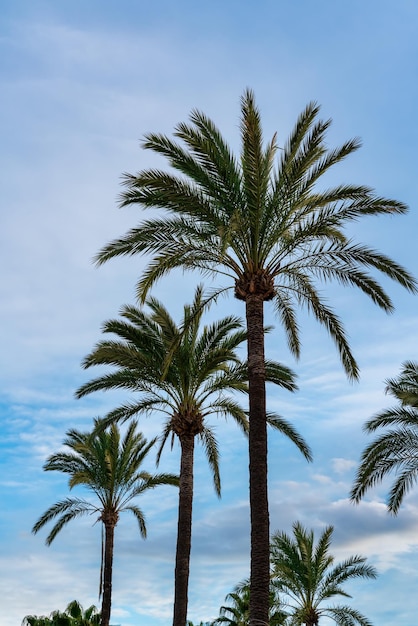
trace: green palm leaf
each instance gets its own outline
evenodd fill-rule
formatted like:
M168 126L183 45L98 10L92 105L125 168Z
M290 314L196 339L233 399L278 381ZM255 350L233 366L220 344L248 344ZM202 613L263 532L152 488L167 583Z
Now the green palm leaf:
M364 428L368 433L372 433L382 428L392 427L377 437L363 451L360 463L351 493L351 497L355 502L359 502L368 490L381 482L388 475L394 472L395 478L388 497L388 509L392 514L397 514L405 496L415 484L418 478L418 363L408 361L403 364L401 372L398 378L386 380L386 391L392 395L399 401L399 405L382 411L366 422Z

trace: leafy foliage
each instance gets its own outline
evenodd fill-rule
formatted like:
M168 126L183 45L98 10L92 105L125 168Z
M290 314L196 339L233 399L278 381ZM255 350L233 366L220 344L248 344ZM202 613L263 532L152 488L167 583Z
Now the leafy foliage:
M231 626L248 626L250 622L250 587L249 580L247 579L235 587L234 591L228 594L225 599L229 603L220 607L220 616L212 622L211 626L221 626L224 624ZM280 599L274 587L271 586L269 601L269 626L285 626L288 615L283 611L280 603Z
M22 622L22 626L99 626L100 622L100 614L95 606L93 605L84 610L82 606L77 600L74 600L69 603L64 612L57 611L53 611L49 617L43 616L27 615Z
M137 423L132 421L123 438L116 424L111 425L109 431L99 428L100 422L96 420L96 427L92 433L83 433L73 429L67 432L67 438L63 443L72 452L60 452L50 456L44 466L44 471L58 471L69 474L69 489L81 484L96 496L97 500L93 501L82 498L68 498L54 504L39 518L32 529L35 534L55 518L59 517L46 539L46 544L50 545L62 528L75 518L86 515L97 515L99 520L104 522L107 517L113 517L117 521L121 512L130 511L136 517L141 535L146 538L145 516L138 507L130 504L132 500L146 491L160 485L178 485L178 477L171 474L151 474L140 469L143 462L157 439L148 442L141 433L136 431Z
M175 268L198 271L204 274L229 276L233 279L236 296L245 299L247 293L265 289L263 299L273 299L276 311L285 329L290 349L297 357L300 352L300 336L295 307L304 306L325 327L337 345L344 368L350 377L358 378L358 368L349 346L341 323L316 287L318 280L328 284L332 279L341 285L356 287L386 312L393 311L393 305L388 295L367 270L375 270L411 291L416 291L416 281L407 271L390 258L371 248L351 241L344 232L348 224L368 216L405 213L408 209L402 202L377 196L368 186L344 184L320 191L319 183L332 167L342 162L360 147L359 139L353 139L334 149L327 149L325 137L332 120L319 120L319 106L314 102L309 103L300 115L284 147L279 151L275 135L264 148L260 114L252 90L246 90L241 100L241 155L236 158L214 123L202 112L195 110L190 114L190 124L179 123L173 134L179 143L164 135L153 133L147 134L142 146L164 157L178 175L154 169L124 175L125 190L121 196L121 206L135 204L144 209L162 208L161 216L145 220L122 237L107 244L95 257L98 265L120 255L149 254L151 258L138 284L138 295L143 303L155 282Z
M356 502L360 501L368 489L379 483L388 475L396 473L395 479L389 494L388 503L388 509L392 514L397 514L406 494L416 483L418 476L418 362L407 361L403 365L400 374L397 378L386 380L386 391L398 400L398 405L383 411L376 415L365 424L364 431L371 433L383 428L387 430L366 447L362 455L360 464L351 494L351 498Z
M355 555L335 565L330 549L333 530L332 526L325 528L315 545L313 530L309 531L297 522L293 526L293 538L282 532L278 532L273 535L271 545L272 584L278 593L284 605L288 607L289 626L316 626L321 616L327 616L339 626L371 626L369 620L356 610L348 606L330 606L327 601L336 596L351 597L343 588L344 583L352 579L360 578L373 579L378 575L375 568L365 563L367 558Z

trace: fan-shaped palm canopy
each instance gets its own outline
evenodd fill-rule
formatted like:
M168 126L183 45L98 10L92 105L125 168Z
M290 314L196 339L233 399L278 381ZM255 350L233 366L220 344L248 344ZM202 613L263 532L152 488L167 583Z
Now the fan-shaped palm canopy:
M318 280L327 283L332 279L343 285L357 287L386 312L394 308L388 295L367 270L376 270L412 291L416 291L416 281L408 272L394 261L374 249L351 241L345 232L346 226L362 217L406 212L407 208L402 202L377 196L368 186L344 184L325 189L320 183L329 170L359 148L360 142L355 138L334 149L327 149L326 135L332 121L319 119L319 106L312 101L302 112L284 147L279 150L275 136L264 146L260 115L252 90L246 90L242 98L241 115L241 155L235 157L216 125L202 112L195 110L190 114L190 124L179 123L173 133L177 141L156 133L147 134L142 147L164 156L175 173L153 169L125 175L121 205L137 204L144 209L163 208L161 216L149 218L120 238L108 243L95 257L99 265L118 255L150 254L151 259L138 284L138 295L143 302L154 283L176 267L211 274L229 275L233 280L236 297L246 300L250 294L257 294L264 300L272 300L286 332L290 348L298 356L300 351L299 328L296 319L296 306L306 306L336 341L346 373L356 379L358 371L340 321L317 290Z
M22 622L22 626L99 626L100 622L100 613L94 604L84 610L82 606L76 599L69 603L64 612L56 610L51 613L49 617L31 615L25 616Z
M235 587L234 591L228 594L225 598L228 604L221 606L219 612L219 616L211 624L211 626L220 626L224 625L235 626L249 626L250 620L250 584L248 578ZM282 609L279 597L273 585L270 590L269 603L269 626L285 626L287 622L288 616Z
M163 484L178 485L178 477L171 474L151 474L140 467L157 439L147 441L141 432L137 432L137 423L133 420L122 438L116 424L111 425L109 431L98 427L101 421L96 421L96 425L92 433L88 432L83 433L74 429L68 431L64 444L71 452L61 451L50 456L44 466L44 471L59 471L69 475L69 489L81 484L97 497L97 501L73 497L58 502L49 508L34 525L32 532L36 533L47 523L59 517L46 539L46 544L50 545L62 528L75 518L89 514L97 514L99 519L105 523L108 516L113 517L117 523L120 512L128 510L135 515L142 536L146 538L146 528L144 515L136 505L131 504L132 500L147 490Z
M185 305L181 324L177 325L162 302L152 297L146 301L149 312L134 306L124 306L121 310L121 319L106 321L103 326L103 332L116 338L98 342L92 352L82 361L85 368L100 365L114 366L112 370L82 385L76 393L78 398L100 390L125 389L135 393L135 398L129 403L122 405L108 414L103 423L125 420L136 414L158 412L166 416L160 451L170 434L180 436L189 432L201 438L214 474L216 489L219 493L219 473L217 463L217 445L206 419L213 414L233 417L244 432L248 430L247 411L228 392L248 392L248 365L239 358L239 347L247 337L239 318L230 315L204 327L201 323L206 301L202 288L198 286L192 305ZM287 367L273 361L266 361L266 376L268 381L292 391L296 388L293 372ZM296 444L306 458L311 459L309 447L289 422L274 414L268 414L268 421Z
M283 602L289 609L290 622L291 626L317 626L321 616L327 616L339 626L371 626L369 620L356 610L348 606L329 606L328 601L335 596L351 597L342 586L349 580L359 578L374 579L377 575L375 568L367 564L365 558L357 555L350 557L335 565L334 558L329 550L331 543L333 530L332 526L326 527L315 544L313 531L309 531L297 522L293 526L293 538L283 532L277 532L272 536L271 549L272 582Z

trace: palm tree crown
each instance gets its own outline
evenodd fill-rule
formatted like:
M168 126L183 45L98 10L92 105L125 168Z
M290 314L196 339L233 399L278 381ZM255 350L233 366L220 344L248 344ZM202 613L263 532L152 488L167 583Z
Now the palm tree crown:
M162 303L151 297L147 302L150 313L133 306L124 306L121 311L122 319L106 321L102 332L115 335L116 339L100 341L82 363L85 368L97 365L114 365L113 371L92 380L80 387L76 394L79 398L98 390L127 389L137 394L132 402L122 405L107 415L106 424L127 419L136 414L157 411L166 417L158 459L169 436L187 437L197 435L203 443L213 474L216 492L220 494L220 481L217 444L212 430L207 423L207 418L212 414L232 415L243 431L247 431L247 417L244 409L224 392L246 390L244 370L235 350L246 338L239 319L232 315L200 330L204 310L202 289L198 288L192 305L185 305L182 323L178 327ZM291 371L282 368L283 384L294 388Z
M272 582L283 601L290 609L290 625L295 626L317 626L321 616L328 616L339 626L355 625L370 626L370 622L358 611L348 606L330 606L326 603L335 596L351 597L341 586L349 580L356 578L376 578L377 574L375 568L365 563L366 558L356 555L334 566L334 558L329 551L333 530L332 526L326 527L315 546L313 531L308 531L299 523L294 523L293 528L293 538L282 532L278 532L272 536L271 548Z
M96 496L97 501L91 501L81 498L67 498L52 505L39 519L31 529L35 534L48 523L58 518L46 539L46 544L50 545L58 534L69 522L78 517L97 514L104 527L105 535L100 585L100 590L103 594L101 614L101 626L108 626L110 617L114 531L122 511L130 511L136 518L142 537L146 538L146 526L144 514L133 500L148 490L160 485L178 485L178 477L171 474L151 474L141 469L142 463L157 439L148 442L141 433L136 431L137 424L133 420L122 439L117 425L112 424L108 431L98 427L101 423L96 420L96 426L92 433L83 433L74 429L69 431L64 444L71 452L60 452L50 456L44 466L45 471L59 471L69 475L69 489L81 484Z
M241 137L242 149L240 159L236 159L214 123L203 113L195 110L190 114L191 125L180 123L173 134L185 144L185 148L165 136L153 133L146 135L142 146L164 156L180 177L157 170L146 170L134 175L124 174L126 190L121 197L121 206L138 203L143 209L159 207L166 211L161 218L152 218L105 246L95 257L99 265L116 256L150 252L152 259L138 284L138 294L142 302L155 281L176 267L214 274L220 273L234 277L236 297L245 301L250 293L256 293L264 300L272 300L285 328L291 350L298 356L300 350L299 329L296 320L295 305L305 305L326 328L336 342L347 374L356 379L358 370L339 321L314 287L318 277L327 283L330 279L357 287L387 312L394 307L382 287L361 268L374 268L412 291L416 290L416 281L404 268L375 250L354 243L345 236L344 229L348 223L369 215L404 213L408 210L402 202L377 196L366 186L340 185L322 192L317 189L317 183L331 168L359 148L360 142L354 139L333 150L326 150L325 137L331 122L318 120L319 106L311 102L301 114L277 162L276 135L264 148L260 115L251 91L247 89L242 99Z
M279 153L275 136L264 146L260 114L251 90L246 90L241 100L241 153L236 158L215 124L204 114L196 110L191 113L190 124L180 123L175 130L175 140L160 134L147 134L142 146L166 158L174 173L153 169L125 175L125 189L120 205L138 204L143 209L162 209L161 216L148 218L124 236L109 243L95 257L99 265L118 255L149 254L151 258L138 284L138 296L143 303L155 282L175 268L229 277L236 297L245 302L247 333L249 391L249 442L251 541L251 625L268 622L269 582L269 544L270 538L267 483L267 444L265 384L264 301L271 301L285 331L290 350L298 357L300 352L300 334L296 311L299 306L305 307L326 329L336 344L344 368L349 378L358 379L359 372L340 320L318 290L317 283L334 280L344 286L356 287L386 312L394 309L389 296L368 270L378 271L411 291L416 291L416 281L405 269L378 251L351 241L345 233L345 226L364 216L407 212L407 207L399 201L379 197L367 186L343 184L322 191L318 185L330 169L359 148L359 140L350 140L337 149L328 150L324 139L331 122L318 119L319 107L311 102L301 114L285 146Z
M250 584L248 578L235 587L234 591L228 594L224 599L229 603L220 607L220 615L211 624L211 626L221 626L224 624L228 626L248 626L250 618ZM279 597L274 586L271 586L269 601L269 626L285 626L288 616L282 609Z
M99 626L100 622L100 614L95 606L93 605L84 610L82 606L77 600L74 600L69 603L64 612L57 611L53 611L49 617L31 615L25 616L22 622L22 626Z
M408 361L403 364L401 374L397 378L386 380L386 391L400 401L398 405L381 412L368 421L364 426L365 432L372 433L381 428L390 428L369 444L363 452L351 494L351 498L358 503L362 498L367 490L382 481L384 477L396 471L396 477L389 494L388 503L388 509L392 514L397 514L405 495L414 485L418 477L418 363Z

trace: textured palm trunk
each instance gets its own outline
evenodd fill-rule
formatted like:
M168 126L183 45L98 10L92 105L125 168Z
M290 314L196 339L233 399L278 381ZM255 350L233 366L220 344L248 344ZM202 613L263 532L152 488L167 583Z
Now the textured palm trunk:
M109 626L111 610L112 592L112 577L113 563L114 541L115 523L112 521L104 521L105 527L104 563L103 564L103 591L101 613L101 619L100 626Z
M251 543L250 604L250 626L268 626L269 622L269 515L267 485L267 437L264 338L263 300L262 296L255 294L248 294L246 298L246 316L248 336L249 398L249 467L250 489Z
M174 605L173 626L186 626L188 603L188 589L190 562L192 522L193 484L194 440L194 435L190 434L185 434L180 437L181 449L181 458L179 492L178 526L175 569L175 584Z
M312 608L307 609L304 619L304 622L305 626L318 626L319 620L319 616L317 612L314 608L310 607Z

